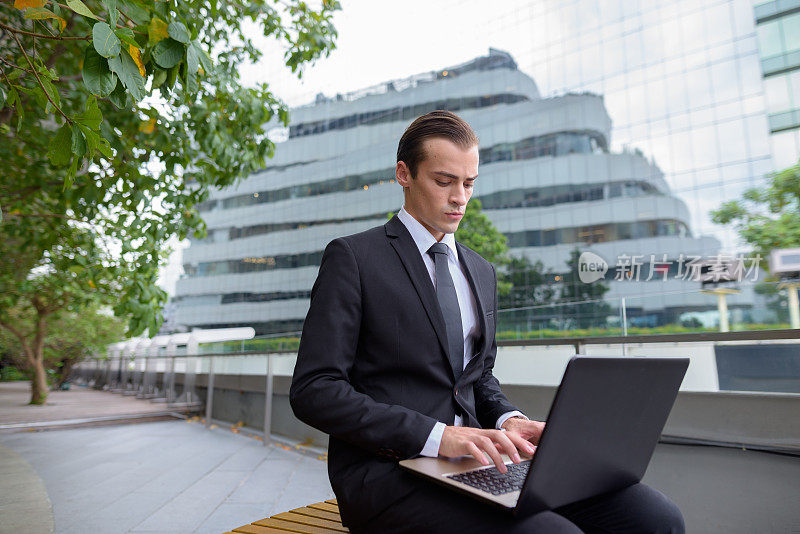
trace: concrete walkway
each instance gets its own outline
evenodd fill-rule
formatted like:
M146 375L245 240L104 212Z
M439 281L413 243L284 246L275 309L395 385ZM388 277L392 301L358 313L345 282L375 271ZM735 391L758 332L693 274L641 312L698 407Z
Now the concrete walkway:
M30 383L26 381L19 382L0 382L0 425L54 421L62 421L66 419L78 419L108 417L110 416L150 414L167 411L166 405L137 399L133 396L125 396L74 385L69 391L49 391L46 405L39 406L28 404L30 400Z
M334 497L328 481L325 457L301 453L290 446L274 444L265 447L262 442L226 426L208 430L198 422L172 421L60 430L0 434L0 445L13 450L23 458L41 478L52 506L56 534L96 532L169 533L220 533L276 513ZM1 476L0 495L13 491L20 486L17 477ZM7 525L16 513L4 506L0 508L0 525ZM34 521L19 527L15 532L34 532Z
M30 534L48 534L53 532L54 525L52 508L44 484L38 475L24 459L13 450L0 446L0 534L8 534L24 532Z

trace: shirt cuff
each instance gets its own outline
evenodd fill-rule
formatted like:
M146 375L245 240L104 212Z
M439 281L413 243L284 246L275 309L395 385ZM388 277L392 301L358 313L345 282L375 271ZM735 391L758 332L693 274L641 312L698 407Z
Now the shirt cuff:
M525 415L518 411L511 411L505 413L498 418L496 425L496 429L501 429L503 423L510 418L516 416L524 418L525 419L529 419Z
M441 442L446 425L441 422L437 422L430 433L422 450L420 453L421 456L433 457L437 457L438 455Z

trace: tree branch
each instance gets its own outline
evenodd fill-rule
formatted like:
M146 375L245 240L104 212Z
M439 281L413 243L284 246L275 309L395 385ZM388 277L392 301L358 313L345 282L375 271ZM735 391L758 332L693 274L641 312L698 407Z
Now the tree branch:
M136 24L136 22L132 19L118 7L117 9L119 13L123 15L127 20L135 26Z
M33 71L25 67L20 66L13 63L1 57L0 58L0 62L1 62L12 68L22 70L26 72L33 73ZM7 79L7 81L10 85L11 81ZM4 75L5 77L5 72Z
M68 123L72 124L73 121L55 104L48 93L44 87L38 74L35 70L35 68L23 46L15 34L12 33L11 35L17 43L19 47L26 59L34 74L38 83L46 97L51 104L65 119Z
M22 331L15 328L6 322L0 321L0 327L6 328L8 330L16 337L17 337L22 345L23 349L27 355L29 349L27 341L27 338Z
M0 23L0 28L12 33L16 33L33 37L54 40L89 40L92 38L89 36L82 37L72 36L54 36L25 31Z

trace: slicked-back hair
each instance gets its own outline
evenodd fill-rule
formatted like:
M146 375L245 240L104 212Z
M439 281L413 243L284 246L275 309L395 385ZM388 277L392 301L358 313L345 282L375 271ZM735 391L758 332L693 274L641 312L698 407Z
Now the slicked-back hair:
M465 150L477 145L479 141L474 131L469 124L452 112L441 110L435 110L417 118L407 128L399 141L397 153L397 161L403 161L409 169L412 178L416 177L419 164L425 159L424 141L431 138L445 138Z

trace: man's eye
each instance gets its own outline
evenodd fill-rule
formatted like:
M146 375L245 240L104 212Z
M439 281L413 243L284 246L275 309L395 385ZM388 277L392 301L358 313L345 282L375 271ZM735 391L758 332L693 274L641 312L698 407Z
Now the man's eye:
M474 183L466 183L465 181L465 187L470 188L472 188L474 185Z
M439 181L437 179L436 183L440 186L444 187L449 185L449 182L445 182Z

